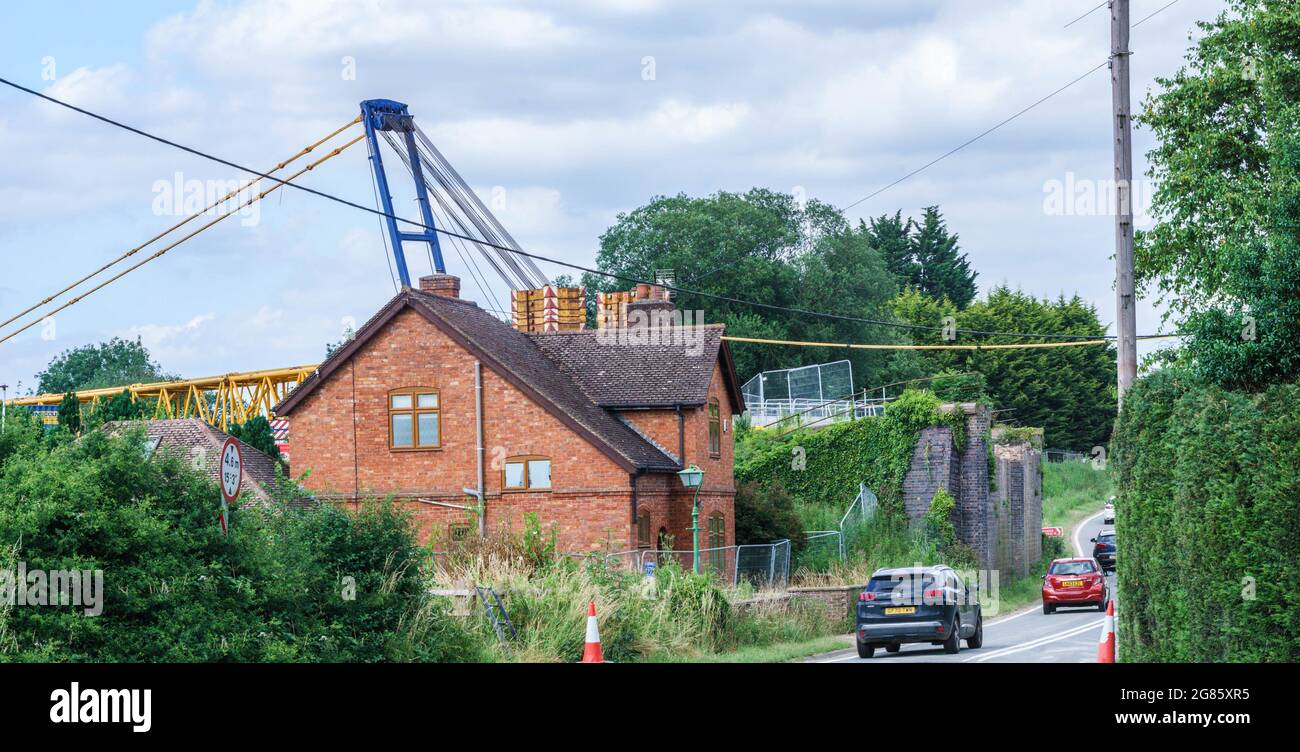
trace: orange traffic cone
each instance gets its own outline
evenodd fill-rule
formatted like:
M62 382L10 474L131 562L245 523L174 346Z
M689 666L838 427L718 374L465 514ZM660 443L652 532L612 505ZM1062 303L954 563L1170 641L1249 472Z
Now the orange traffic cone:
M1114 663L1116 656L1116 641L1114 615L1114 600L1109 600L1098 650L1098 663Z
M603 660L597 621L595 603L590 601L586 631L586 641L583 656L581 662L586 663L601 663Z

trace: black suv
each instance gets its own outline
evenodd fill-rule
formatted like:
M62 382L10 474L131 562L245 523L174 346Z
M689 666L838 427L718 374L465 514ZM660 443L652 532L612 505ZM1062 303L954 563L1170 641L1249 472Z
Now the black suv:
M946 653L954 654L960 651L960 640L965 639L969 648L979 648L982 644L982 615L975 588L968 588L956 572L947 566L931 566L876 570L859 598L856 613L856 640L858 655L862 658L872 657L877 647L884 647L887 652L897 653L903 643L929 643L943 646Z
M1116 548L1115 531L1111 529L1102 529L1096 538L1089 539L1094 545L1093 556L1105 571L1114 571L1116 567Z

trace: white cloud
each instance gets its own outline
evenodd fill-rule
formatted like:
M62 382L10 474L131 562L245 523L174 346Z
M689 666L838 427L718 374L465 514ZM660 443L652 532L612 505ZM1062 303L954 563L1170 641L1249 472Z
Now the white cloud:
M42 92L52 97L91 110L118 110L122 108L127 85L130 77L127 66L118 64L100 68L81 67L61 76ZM84 117L60 108L51 108L51 112L68 119Z
M718 6L683 0L484 1L204 0L190 10L115 39L105 59L63 75L48 92L262 170L355 115L359 100L384 96L408 102L424 130L486 201L494 185L506 190L499 218L526 249L589 265L599 237L617 214L645 203L652 195L803 186L812 197L844 205L924 164L1106 59L1105 13L1062 30L1073 14L1040 0L987 4L942 0L893 4L766 0ZM63 348L134 331L156 343L165 369L193 375L317 360L346 315L363 322L394 291L378 219L286 188L268 198L255 229L226 223L60 315L60 342L25 338L13 356L0 355L0 378L14 383ZM1043 217L1043 182L1067 174L1106 176L1110 158L1109 85L1101 72L993 134L853 210L854 217L939 204L986 283L1004 279L1043 295L1077 288L1110 318L1110 218ZM235 172L41 102L16 99L0 113L0 257L9 262L4 302L15 311L171 224L150 211L153 181L172 178L232 179ZM1134 32L1134 98L1178 67L1192 19L1213 13L1205 3L1179 3ZM359 146L301 181L367 206L373 202L366 156ZM397 161L387 158L399 214L415 216L408 180ZM446 249L448 270L466 277L464 293L483 299L457 255ZM412 277L429 268L424 247L407 244ZM1139 130L1135 150L1139 171L1151 136ZM640 76L646 54L657 60L654 81ZM344 56L356 60L356 80L341 77ZM139 325L140 309L162 322ZM1157 328L1142 307L1142 329Z

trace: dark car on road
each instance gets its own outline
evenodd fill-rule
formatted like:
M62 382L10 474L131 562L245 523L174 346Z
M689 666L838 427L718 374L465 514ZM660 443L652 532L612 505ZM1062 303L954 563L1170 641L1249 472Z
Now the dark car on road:
M1067 558L1054 560L1049 566L1047 574L1043 578L1042 596L1043 614L1050 614L1062 606L1082 606L1095 607L1104 612L1110 595L1104 573L1097 561L1091 558Z
M1096 538L1089 539L1095 545L1091 556L1097 560L1105 571L1114 571L1116 567L1116 548L1115 531L1111 529L1102 529Z
M897 653L903 643L927 643L943 646L946 653L959 653L961 640L966 640L968 647L974 649L982 646L982 614L975 587L968 587L957 572L947 566L928 566L877 570L859 597L856 613L856 642L858 655L863 658L872 657L876 649L882 647L888 652Z

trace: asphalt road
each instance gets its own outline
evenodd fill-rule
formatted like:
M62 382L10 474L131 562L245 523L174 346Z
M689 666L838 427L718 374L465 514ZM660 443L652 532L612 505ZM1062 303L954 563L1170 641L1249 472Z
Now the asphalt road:
M1022 662L1026 663L1095 662L1104 615L1094 608L1062 609L1051 615L1042 614L1041 604L1036 603L1032 608L1008 615L990 617L984 622L984 646L974 650L967 648L963 640L959 654L947 655L941 647L925 643L902 645L900 652L891 654L878 649L872 659L859 659L854 648L809 657L808 662L825 663L857 662L866 663L928 662ZM1092 550L1089 541L1101 528L1102 513L1086 519L1076 528L1073 542L1076 552ZM1113 598L1115 591L1115 579L1113 574L1107 577Z

